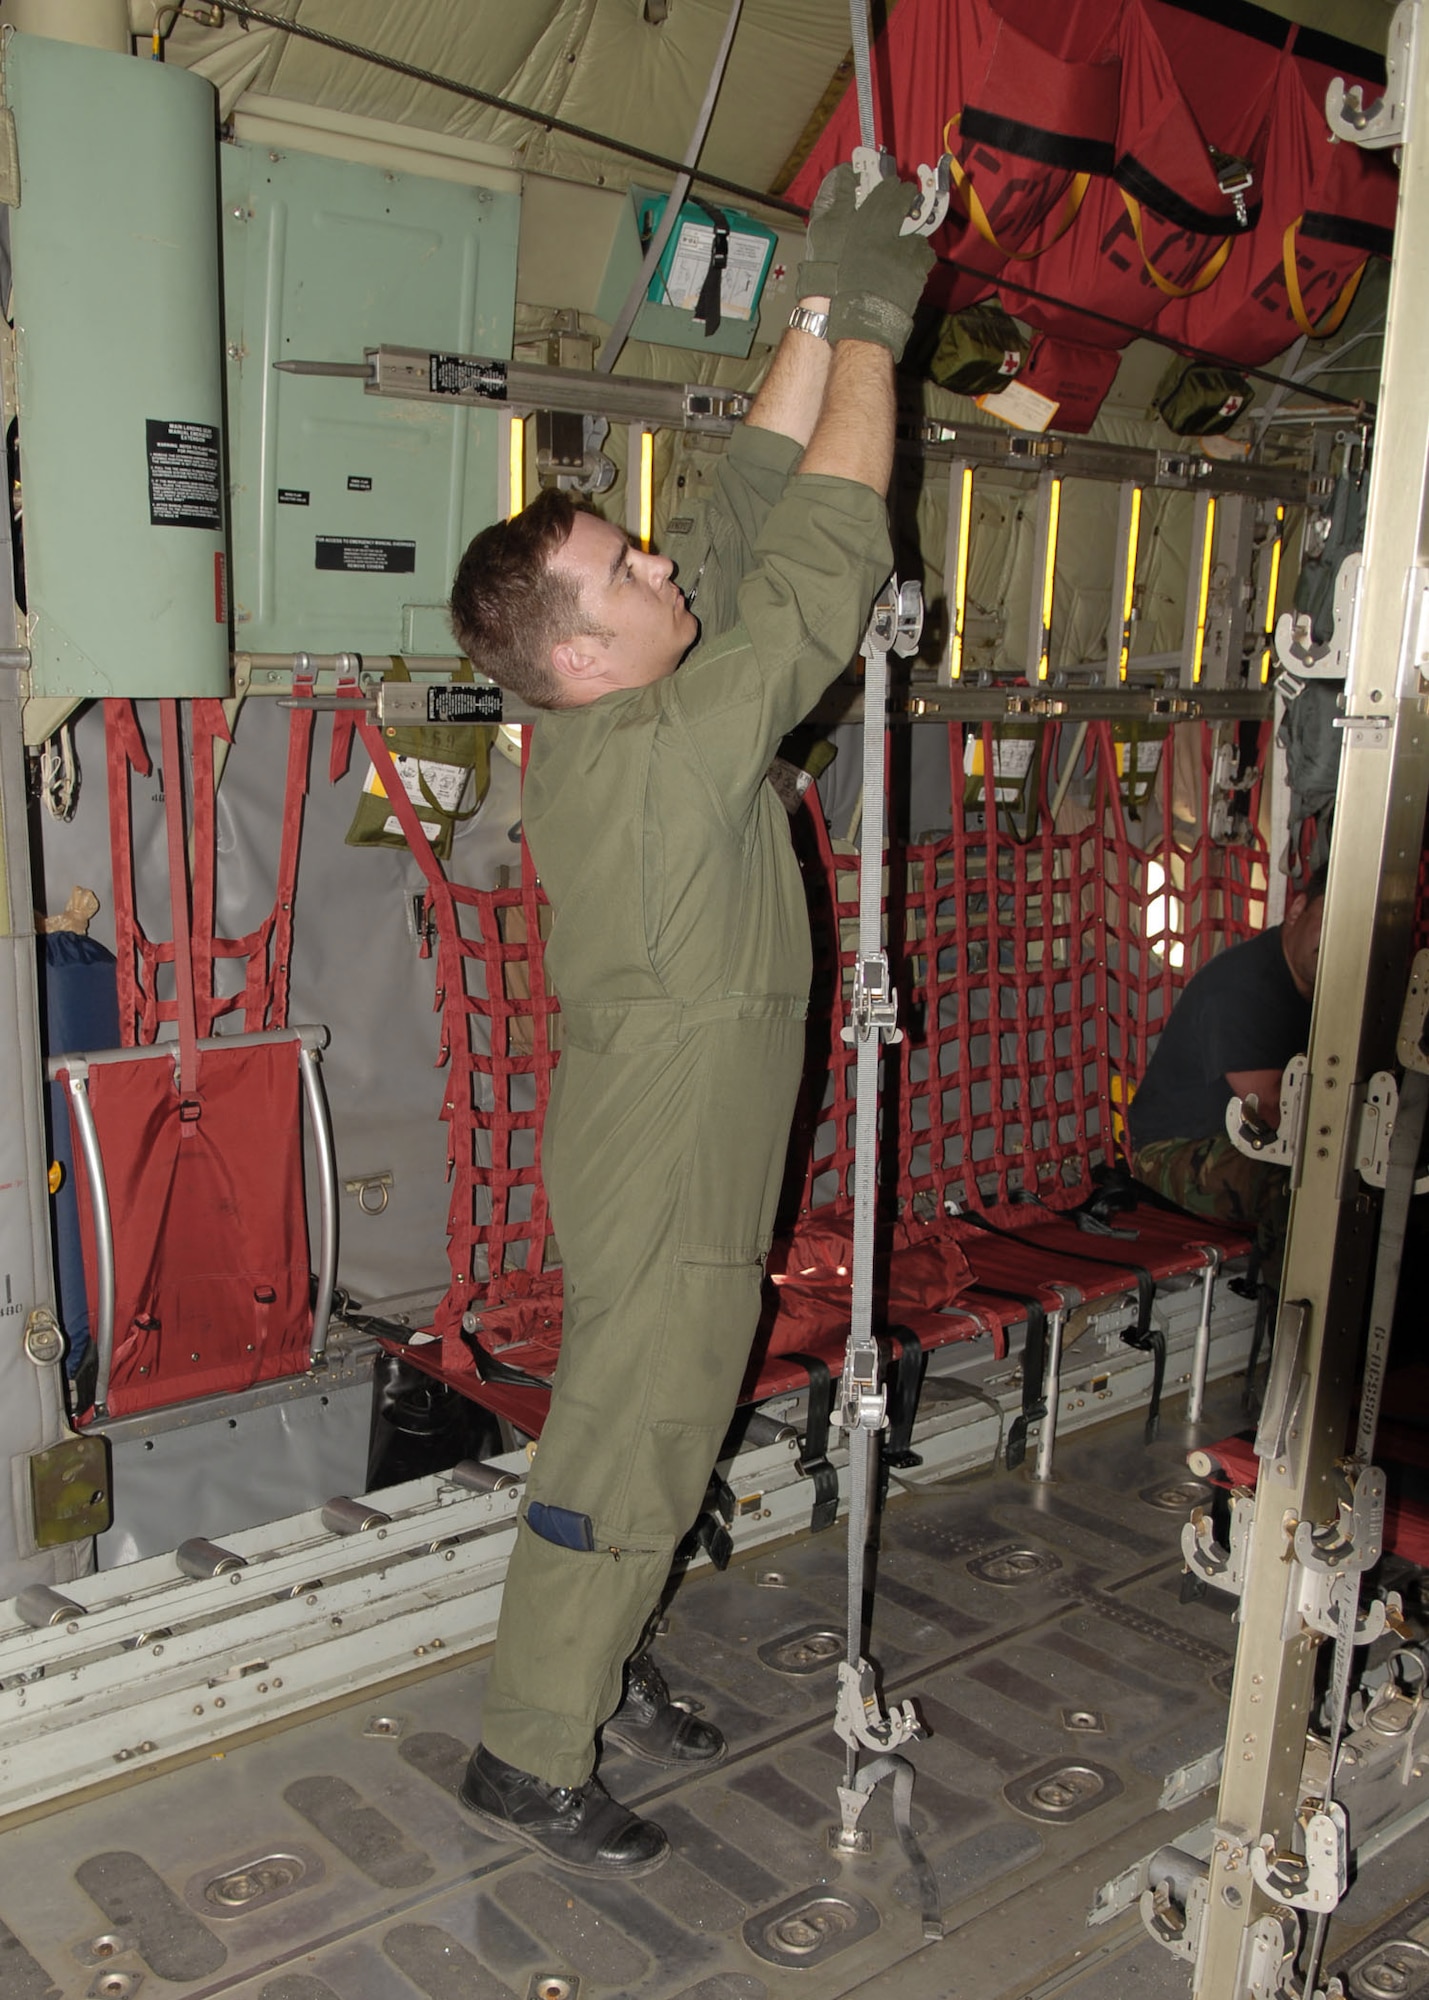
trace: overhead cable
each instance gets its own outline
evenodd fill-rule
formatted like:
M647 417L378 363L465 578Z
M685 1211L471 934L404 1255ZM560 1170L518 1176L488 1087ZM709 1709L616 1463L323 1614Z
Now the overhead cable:
M255 7L232 0L223 0L224 12L245 21L291 35L537 125L544 130L577 139L674 174L686 172L684 163L533 109L472 85ZM806 209L785 199L700 170L693 177L701 183L804 220Z

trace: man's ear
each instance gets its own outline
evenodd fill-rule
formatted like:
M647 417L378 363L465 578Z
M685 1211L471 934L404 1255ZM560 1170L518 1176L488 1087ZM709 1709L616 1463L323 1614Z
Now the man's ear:
M579 637L575 639L561 642L552 647L551 664L556 674L563 679L584 683L600 671L601 663L586 639Z
M1291 895L1286 907L1282 921L1283 925L1293 926L1298 923L1308 907L1308 899L1304 891L1298 891Z

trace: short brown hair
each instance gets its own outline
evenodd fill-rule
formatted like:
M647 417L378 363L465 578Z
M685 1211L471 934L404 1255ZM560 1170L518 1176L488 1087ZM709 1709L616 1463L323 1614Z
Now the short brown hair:
M603 629L594 628L582 608L579 585L553 565L570 535L577 509L567 492L546 489L517 516L485 527L469 544L454 579L450 608L453 632L465 656L502 687L533 707L551 709L563 706L563 692L550 660L552 646L581 634L610 637Z

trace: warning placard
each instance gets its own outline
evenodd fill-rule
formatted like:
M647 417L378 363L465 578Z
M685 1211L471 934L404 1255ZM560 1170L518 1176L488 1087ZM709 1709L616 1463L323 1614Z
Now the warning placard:
M152 525L173 525L218 531L223 527L219 438L217 426L179 421L146 420L150 520Z
M462 356L431 354L429 358L429 388L432 394L458 395L475 394L504 401L507 393L507 369L505 363Z
M359 573L414 573L416 566L416 544L414 540L319 536L316 540L315 567L319 570Z

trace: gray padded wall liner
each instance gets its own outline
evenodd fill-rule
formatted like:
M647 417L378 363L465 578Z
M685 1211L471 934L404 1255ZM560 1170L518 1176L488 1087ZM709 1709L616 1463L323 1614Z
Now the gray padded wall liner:
M95 1543L98 1567L105 1570L169 1550L188 1538L203 1537L222 1542L224 1535L323 1504L331 1495L357 1493L365 1487L371 1405L370 1385L363 1381L201 1423L156 1431L148 1437L120 1436L114 1442L114 1484L121 1501L114 1526Z

